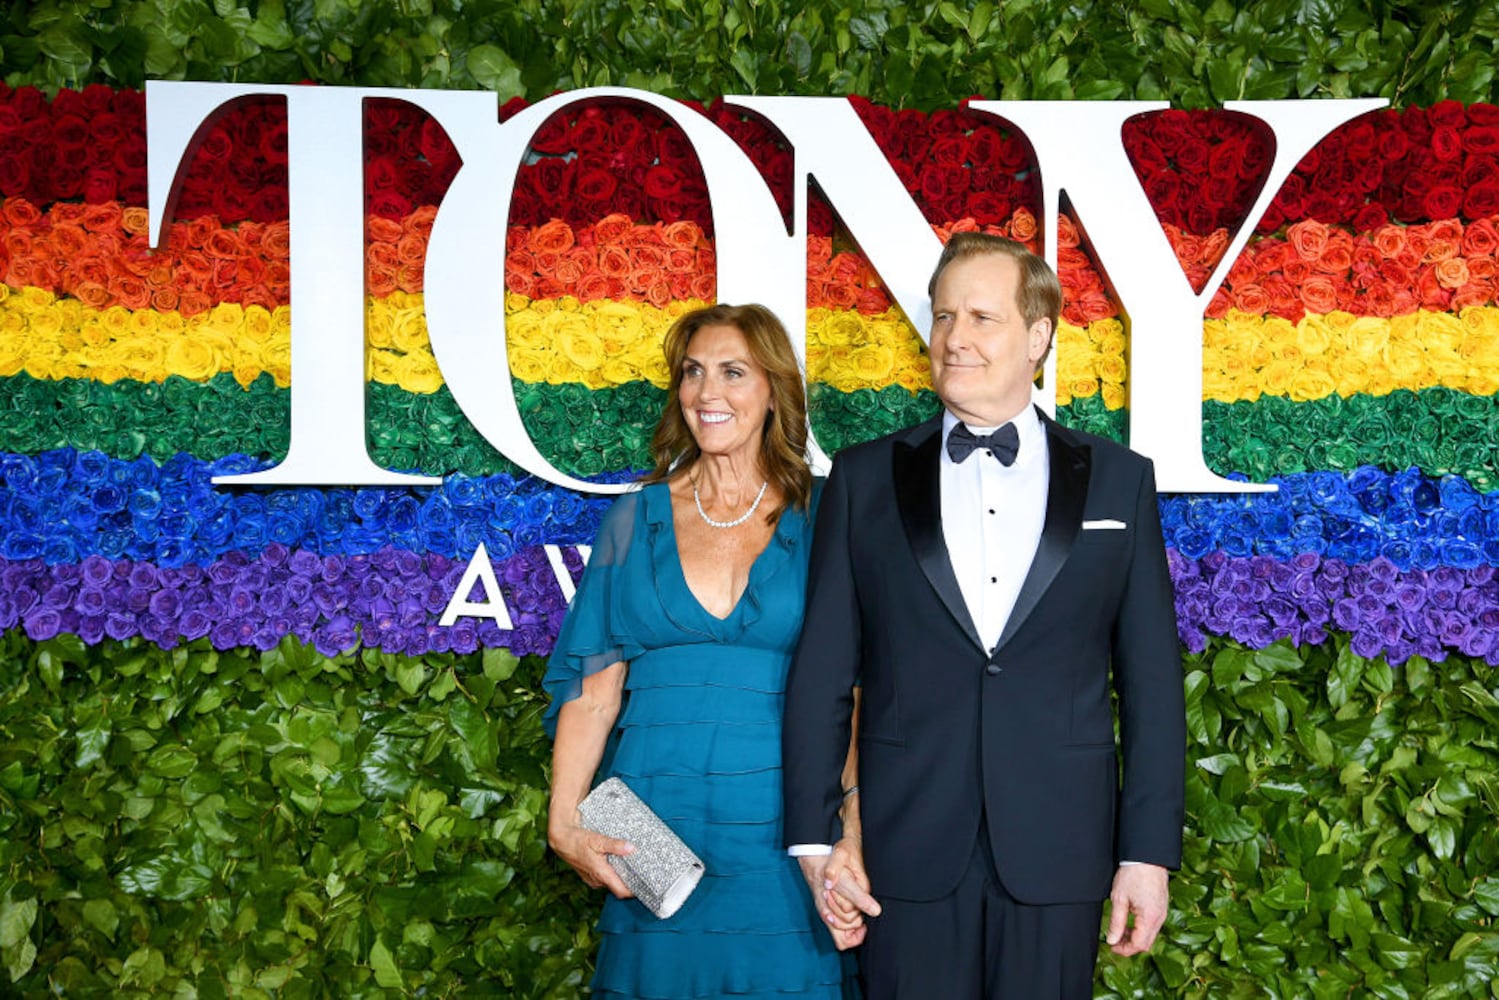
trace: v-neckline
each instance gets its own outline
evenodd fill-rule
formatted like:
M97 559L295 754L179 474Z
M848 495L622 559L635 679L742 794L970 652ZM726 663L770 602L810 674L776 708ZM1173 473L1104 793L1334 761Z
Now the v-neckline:
M669 485L662 483L666 510L664 521L670 533L670 545L678 578L697 609L707 618L717 624L725 624L735 617L742 607L749 592L755 581L756 572L762 560L773 545L778 543L787 512L783 512L766 544L751 562L744 587L739 593L727 614L721 618L708 610L687 579L679 545L679 538L675 525L675 512Z

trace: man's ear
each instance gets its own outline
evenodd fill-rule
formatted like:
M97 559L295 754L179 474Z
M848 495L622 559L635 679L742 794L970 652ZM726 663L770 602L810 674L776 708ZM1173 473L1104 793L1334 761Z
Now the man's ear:
M1040 318L1029 326L1029 336L1028 357L1033 364L1038 363L1045 353L1054 333L1051 320L1047 318Z

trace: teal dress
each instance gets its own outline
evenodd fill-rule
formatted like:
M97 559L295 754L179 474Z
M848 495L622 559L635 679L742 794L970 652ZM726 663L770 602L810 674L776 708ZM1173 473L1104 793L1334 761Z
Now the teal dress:
M649 999L764 996L842 1000L850 971L821 924L795 861L785 854L781 821L781 718L785 676L802 621L810 531L806 515L792 509L782 514L772 539L753 565L744 594L727 619L714 618L698 602L686 584L677 550L669 490L660 483L621 497L607 514L552 655L544 683L553 700L547 722L552 731L560 704L579 695L582 678L622 659L630 662L616 734L597 779L618 775L705 861L706 875L680 910L667 920L657 919L635 900L604 899L593 995Z

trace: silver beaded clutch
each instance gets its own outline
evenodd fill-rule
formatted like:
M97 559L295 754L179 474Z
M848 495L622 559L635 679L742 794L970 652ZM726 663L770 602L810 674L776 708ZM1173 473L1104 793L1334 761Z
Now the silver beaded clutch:
M607 861L638 900L659 918L665 919L675 913L695 889L705 870L704 864L658 816L617 777L611 777L596 787L579 805L583 826L590 830L631 843L636 851L626 856L606 855Z

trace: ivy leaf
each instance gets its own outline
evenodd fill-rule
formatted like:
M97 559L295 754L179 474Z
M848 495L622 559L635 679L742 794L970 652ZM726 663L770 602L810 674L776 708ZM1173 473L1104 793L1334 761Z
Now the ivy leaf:
M470 74L481 87L497 92L501 103L524 93L520 68L505 51L494 45L485 43L478 45L469 50L466 59L466 66Z
M377 984L388 989L397 989L403 986L401 973L392 954L380 938L376 938L370 952L370 965L373 970Z
M0 948L12 949L29 935L38 913L38 900L34 897L17 902L7 896L0 910Z

